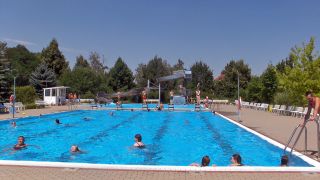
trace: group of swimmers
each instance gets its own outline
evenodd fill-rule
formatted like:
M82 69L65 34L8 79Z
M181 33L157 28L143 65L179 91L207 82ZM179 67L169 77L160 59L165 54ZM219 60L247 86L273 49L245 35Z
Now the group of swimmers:
M238 154L233 154L231 157L231 162L230 166L244 166L243 162L242 164L242 159L240 155ZM210 164L210 157L206 155L207 156L203 156L201 163L202 164L194 163L190 164L190 166L203 167L208 167ZM282 167L287 167L288 165L289 159L287 155L283 155L281 158L280 165ZM216 166L215 164L211 166Z
M26 144L24 136L19 136L18 139L18 143L13 146L13 150L21 150L31 145ZM233 154L231 157L231 162L230 166L244 166L243 162L242 164L242 159L240 155L238 154ZM134 142L133 146L139 148L143 148L146 146L145 145L142 141L142 135L140 134L136 134L134 137ZM206 155L202 159L201 164L195 163L190 164L190 166L205 167L209 166L210 164L210 157ZM280 166L284 167L288 166L289 159L287 155L283 155L281 158ZM76 145L72 145L70 149L70 153L79 153L84 152ZM215 164L211 166L216 166Z

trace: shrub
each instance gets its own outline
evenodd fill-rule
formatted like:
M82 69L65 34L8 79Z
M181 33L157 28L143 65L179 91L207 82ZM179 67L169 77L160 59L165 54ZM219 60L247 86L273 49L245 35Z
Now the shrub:
M30 103L32 104L25 104L25 108L28 109L36 109L37 107L38 106L34 103Z
M24 86L20 87L17 87L16 90L16 102L22 102L24 104L30 104L34 103L36 98L37 98L35 89L33 88L35 87L29 86Z

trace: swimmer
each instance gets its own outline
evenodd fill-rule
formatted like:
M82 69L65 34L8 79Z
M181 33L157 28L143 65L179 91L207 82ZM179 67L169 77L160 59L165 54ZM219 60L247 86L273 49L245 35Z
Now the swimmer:
M28 146L29 145L25 144L25 140L24 136L19 136L18 139L18 143L15 145L14 145L13 149L16 150L20 150Z
M135 110L131 109L131 112Z
M215 115L216 112L214 111L211 112Z
M82 152L79 148L78 146L74 145L72 145L70 149L70 152L73 153Z
M11 124L12 127L16 127L16 122L14 121L12 121Z
M83 120L88 121L90 121L92 119L88 117L84 117Z
M201 167L205 167L209 166L210 162L210 160L209 155L208 157L207 155L203 157L202 160L201 165L197 164L199 163L193 163L189 165L191 166Z
M109 112L109 115L112 116L114 115L114 112L110 111L112 112Z
M241 156L238 154L233 154L231 158L231 163L233 163L229 166L243 166L242 161L241 163L242 159L241 161Z
M62 124L59 119L56 119L55 122L57 124Z
M281 162L280 166L283 167L287 167L288 165L289 159L287 155L283 155L281 158Z
M134 147L144 147L145 146L143 142L142 143L142 138L141 134L136 134L134 140L135 140Z

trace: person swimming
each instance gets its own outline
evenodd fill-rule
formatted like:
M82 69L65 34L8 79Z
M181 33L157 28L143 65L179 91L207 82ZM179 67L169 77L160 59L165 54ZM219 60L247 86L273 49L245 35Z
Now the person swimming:
M70 149L71 154L72 153L75 153L82 152L77 145L72 145Z
M56 119L55 122L57 124L62 124L59 119Z
M13 121L11 122L11 126L15 128L16 127L16 123L17 122Z
M283 155L281 158L281 162L280 166L284 167L288 166L289 159L287 155Z
M233 154L231 158L231 163L233 163L229 166L243 166L242 161L241 163L242 160L240 155L238 154Z
M134 140L135 140L134 147L141 147L139 148L145 147L144 143L142 142L142 138L141 134L136 134Z
M25 140L24 136L19 136L18 139L18 143L15 145L14 145L13 149L16 150L20 150L27 147L29 145L25 144Z

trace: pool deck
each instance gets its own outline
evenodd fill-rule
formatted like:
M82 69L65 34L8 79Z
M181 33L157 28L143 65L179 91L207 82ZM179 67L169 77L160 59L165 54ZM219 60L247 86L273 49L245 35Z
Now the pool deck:
M188 180L195 179L199 180L204 179L235 179L239 180L244 179L262 179L260 180L278 179L285 180L320 179L320 173L296 172L210 172L188 171L160 171L128 170L114 170L92 169L70 168L37 167L0 165L0 179L27 179L37 180L48 179L130 179L137 179L141 180L146 179L167 179ZM295 126L301 122L301 119L287 116L278 116L272 113L248 109L242 109L241 116L242 124L254 130L283 144L287 142L290 134ZM43 114L66 111L70 109L66 106L53 106L42 109L28 110L17 114L16 117L37 116ZM308 140L308 155L316 160L315 152L317 148L316 135L316 129L314 124L312 121L308 126L308 131L309 135ZM231 105L220 105L219 109L216 109L216 111L227 117L236 121L237 119L236 107ZM0 114L0 119L8 119L12 117L12 115L4 114ZM303 143L299 142L297 146L298 151L302 151L304 147ZM91 109L91 106L79 106L79 109Z

